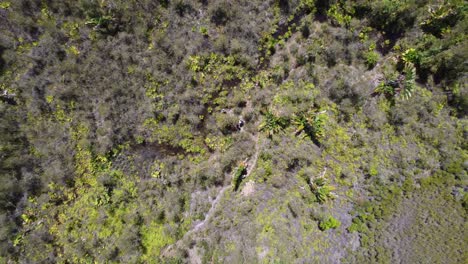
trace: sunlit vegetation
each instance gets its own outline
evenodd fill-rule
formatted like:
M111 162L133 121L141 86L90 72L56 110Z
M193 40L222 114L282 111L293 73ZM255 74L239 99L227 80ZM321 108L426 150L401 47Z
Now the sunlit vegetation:
M260 127L260 131L265 132L270 137L282 131L288 125L289 121L288 118L275 116L272 112L268 111L265 115L264 121L261 123Z
M335 218L331 216L330 216L323 220L319 222L319 228L323 231L330 229L334 229L338 228L341 224L340 221Z
M465 263L468 208L467 95L467 4L460 0L435 1L365 0L170 1L166 0L116 1L65 0L61 1L0 0L0 263Z
M330 186L326 184L326 182L325 178L321 177L319 178L311 179L309 185L312 192L317 202L322 203L326 201L335 197L335 195L332 191L334 190L333 186Z

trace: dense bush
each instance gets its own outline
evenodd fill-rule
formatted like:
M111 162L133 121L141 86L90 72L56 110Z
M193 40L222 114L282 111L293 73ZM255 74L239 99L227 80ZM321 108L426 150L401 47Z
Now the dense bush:
M396 34L400 34L413 25L415 17L414 16L414 6L410 4L406 1L394 0L385 0L383 1L372 2L370 7L371 11L369 15L370 22L372 26L376 28L381 30L390 35Z
M364 56L365 56L365 61L368 68L371 69L375 66L379 59L379 55L374 51L369 51L367 52L366 52Z
M335 218L331 216L319 222L319 228L323 231L330 229L334 229L338 228L341 224L341 222Z

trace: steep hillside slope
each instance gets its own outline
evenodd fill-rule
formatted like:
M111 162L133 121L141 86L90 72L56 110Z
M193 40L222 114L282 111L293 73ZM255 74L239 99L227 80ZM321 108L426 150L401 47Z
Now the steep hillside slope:
M395 0L373 1L280 0L258 1L81 0L71 1L0 0L0 263L420 263L463 263L467 261L468 170L467 133L467 6L465 1L405 1Z

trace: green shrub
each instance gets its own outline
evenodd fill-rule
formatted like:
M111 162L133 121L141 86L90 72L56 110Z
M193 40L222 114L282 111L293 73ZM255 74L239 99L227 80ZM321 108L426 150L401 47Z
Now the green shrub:
M307 13L310 13L315 11L315 1L313 0L300 0L299 9L303 10Z
M281 131L285 128L286 128L289 123L288 119L284 117L279 117L275 115L271 112L267 111L265 115L264 119L260 126L260 131L265 132L267 133L269 137L272 137L274 133L275 134L279 133Z
M378 86L374 89L374 93L378 94L382 94L389 98L393 97L395 93L395 87L394 87L390 84L393 82L385 81L381 81Z
M324 137L324 126L328 119L328 116L325 111L315 113L311 111L307 113L295 114L292 122L296 127L296 135L300 135L304 131L304 135L309 137L314 143L319 144L320 139Z
M365 62L368 68L368 69L372 69L377 63L379 59L379 56L377 52L373 51L369 51L364 54L365 58Z
M331 19L332 24L336 25L337 26L344 26L348 27L350 24L352 17L344 12L340 6L339 4L335 4L331 6L327 12L328 17Z
M166 228L162 225L155 222L151 222L148 226L144 226L141 233L142 239L142 245L144 249L145 254L142 256L142 260L146 261L150 261L156 259L160 254L161 250L167 245L174 243L174 238L167 233Z
M415 49L413 48L409 48L402 54L402 58L404 62L407 62L415 64L419 64L421 57L420 53Z
M8 9L10 7L11 3L9 2L0 2L0 8L3 9Z
M371 26L378 29L383 31L388 34L400 34L413 24L415 15L412 9L413 8L407 1L397 0L385 0L381 1L372 1L371 8L371 12L369 12Z
M314 195L317 202L322 203L326 201L335 197L335 194L331 191L335 190L333 186L327 185L326 179L322 177L312 180L309 184L311 190Z
M441 37L441 33L449 27L453 27L463 15L462 14L461 6L459 11L455 6L449 4L441 4L435 7L431 6L428 10L429 14L427 18L422 22L420 24L421 28L426 32L433 34L434 36Z
M319 229L323 231L330 229L335 229L341 226L341 222L337 219L332 216L330 216L324 220L320 221L319 224Z
M199 30L201 34L205 37L208 37L209 35L207 27L202 26Z
M247 172L247 168L245 164L243 163L241 163L234 174L232 180L233 190L236 191L237 191L243 179Z

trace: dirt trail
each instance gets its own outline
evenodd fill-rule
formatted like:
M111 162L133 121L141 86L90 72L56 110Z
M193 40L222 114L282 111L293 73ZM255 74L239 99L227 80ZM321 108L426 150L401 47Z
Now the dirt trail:
M170 255L171 251L174 249L181 247L182 243L188 238L189 238L191 234L195 233L201 230L205 225L213 216L222 197L226 191L230 188L231 188L231 185L227 185L222 188L218 193L216 197L213 201L211 207L207 213L206 212L204 220L197 224L190 230L185 233L184 236L175 243L166 248L162 253L163 256L167 256Z
M252 137L255 143L255 152L253 156L248 163L247 169L247 173L245 177L246 178L248 177L256 166L258 158L260 151L260 147L261 147L259 143L260 139L260 135L258 132L256 136L252 135Z
M213 201L211 207L207 213L206 212L204 220L194 226L194 228L188 231L181 240L182 240L187 236L202 229L207 222L212 218L222 197L226 191L230 188L231 188L231 185L227 185L222 188L218 193L216 197ZM259 141L259 135L257 134L256 136L252 136L255 143L255 152L253 156L248 163L248 167L246 176L244 177L246 178L249 176L255 167L257 162L260 150Z
M191 235L202 230L205 226L213 217L218 208L219 203L221 202L222 198L227 190L233 187L229 184L221 188L216 197L212 202L211 207L205 215L204 220L198 223L190 230L185 233L183 237L174 244L167 247L162 253L163 256L171 255L172 250L176 249L181 247L183 242L187 240ZM260 134L256 132L256 135L252 134L250 135L255 143L255 152L253 156L246 161L247 165L247 173L245 176L245 178L249 177L251 173L256 166L260 151L261 147L259 142L260 140Z
M228 185L224 187L223 187L220 191L216 197L213 201L211 207L207 213L206 212L204 220L196 225L195 226L194 228L186 233L186 235L190 235L191 233L199 231L213 216L214 212L215 213L217 206L225 192L232 186Z

